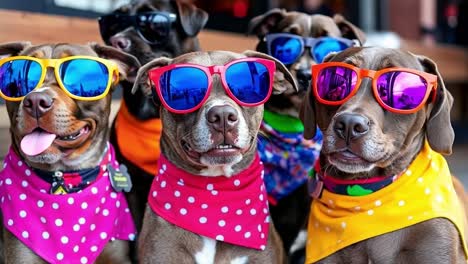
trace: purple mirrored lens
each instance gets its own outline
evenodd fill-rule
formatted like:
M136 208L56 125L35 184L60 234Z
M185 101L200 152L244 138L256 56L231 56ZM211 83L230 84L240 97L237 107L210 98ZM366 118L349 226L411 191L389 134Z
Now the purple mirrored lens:
M322 99L328 101L340 101L344 99L355 89L357 81L357 73L350 69L342 67L328 67L322 70L321 70L316 81L318 96Z
M382 101L389 107L401 110L409 110L417 108L423 101L426 94L427 86L427 82L421 77L419 75L407 72L397 71L393 71L381 75L377 81L377 86L378 94Z

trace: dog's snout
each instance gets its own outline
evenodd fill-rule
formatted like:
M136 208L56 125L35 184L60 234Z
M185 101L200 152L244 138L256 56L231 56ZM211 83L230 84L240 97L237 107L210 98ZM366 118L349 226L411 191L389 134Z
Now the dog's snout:
M125 37L121 36L114 36L110 38L110 41L112 46L121 50L127 50L130 46L131 43L129 39Z
M23 106L26 112L33 117L38 118L42 116L50 110L52 109L53 103L54 101L52 97L45 93L33 92L26 96L23 101Z
M369 130L369 119L364 116L356 114L342 114L336 118L334 125L334 129L337 134L343 139L349 142L358 138L365 135Z
M222 132L231 130L235 128L239 122L237 110L231 106L227 105L223 105L219 106L214 106L209 109L206 117L210 126L212 126L216 130Z
M296 76L299 83L301 84L300 87L306 90L308 87L311 80L311 70L309 69L301 69L297 71Z

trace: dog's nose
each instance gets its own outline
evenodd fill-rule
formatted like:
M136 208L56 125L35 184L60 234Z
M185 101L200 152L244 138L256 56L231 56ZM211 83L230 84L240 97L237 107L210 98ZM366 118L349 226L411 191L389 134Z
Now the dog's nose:
M110 41L112 46L121 50L127 50L130 46L131 43L129 39L121 36L114 36L110 38Z
M368 133L369 129L369 119L364 116L356 114L342 114L336 118L334 125L334 129L337 134L343 139L347 142L354 140Z
M38 118L42 116L50 110L52 109L53 102L54 102L53 98L48 95L45 93L33 92L26 96L23 101L23 106L26 112L33 117Z
M216 130L222 132L229 131L235 128L238 123L238 114L236 109L231 106L227 105L223 105L219 106L214 106L207 112L206 117L210 126Z
M301 69L296 72L296 76L301 88L305 90L307 90L310 82L311 80L311 70L309 69Z

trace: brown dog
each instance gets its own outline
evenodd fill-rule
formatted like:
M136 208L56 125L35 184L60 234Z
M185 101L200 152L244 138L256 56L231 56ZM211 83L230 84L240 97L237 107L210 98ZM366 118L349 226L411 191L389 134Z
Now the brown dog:
M314 161L318 156L322 142L321 133L318 133L314 140L309 141L302 139L302 132L286 132L287 140L277 135L285 135L265 118L261 130L267 136L259 140L259 150L266 169L266 173L270 175L265 178L270 197L274 202L270 204L272 219L282 239L285 250L289 252L290 248L307 219L310 200L307 194L307 180L309 171L313 168ZM320 15L310 15L298 12L290 12L280 9L272 9L264 14L253 18L249 25L249 33L254 33L260 39L255 50L268 53L266 35L273 33L287 33L304 37L317 38L321 37L344 38L352 40L359 46L365 41L365 35L360 29L339 15L332 17ZM288 117L286 121L291 127L294 118L298 121L301 102L309 88L311 66L318 63L310 53L310 47L307 47L297 61L287 66L299 85L299 92L292 91L272 96L265 105L265 109L276 115ZM285 153L290 160L283 160L279 162L276 156L284 156ZM272 149L276 154L267 153L272 144L278 147ZM292 143L290 138L297 134L297 142ZM289 140L289 145L282 142Z
M73 99L59 86L56 76L51 68L47 68L45 78L41 86L30 92L20 101L7 101L6 105L10 119L12 143L11 149L6 159L2 176L2 212L4 228L4 250L6 263L37 263L63 261L81 263L93 262L100 263L130 263L127 240L135 235L124 232L134 229L130 215L126 216L123 211L127 206L123 193L114 193L109 181L110 161L113 151L108 145L111 92L99 100L87 101ZM121 79L125 79L135 74L140 65L134 57L112 48L98 45L47 44L34 46L27 42L0 44L0 55L27 56L42 59L60 59L72 56L87 56L105 58L117 67ZM61 78L68 78L64 71L76 71L78 64L69 63L60 65ZM34 74L30 64L30 69L17 76L16 82L21 85L22 79ZM91 91L95 89L83 80L79 89ZM116 230L111 233L102 232L99 239L98 230L104 230L104 225ZM106 217L98 221L89 215L84 215L86 210L92 210L96 217ZM3 65L2 70L11 70L14 77L19 69ZM118 76L112 71L109 76L112 81L111 91ZM8 80L2 72L2 84L16 85ZM113 209L114 203L116 208L120 207L123 214L118 216ZM20 218L11 215L11 211L20 210ZM76 80L71 77L65 81L68 86ZM17 198L15 193L22 188L24 192ZM96 80L100 76L88 76L89 80ZM25 172L15 176L12 171ZM66 251L60 252L61 247L66 247ZM32 230L20 230L21 226ZM77 232L81 235L76 242ZM21 177L22 181L16 181L17 177ZM79 207L70 211L72 206ZM11 161L19 159L17 164ZM28 200L32 206L26 206ZM56 195L51 192L65 194ZM50 247L51 243L58 247ZM91 233L98 234L95 238ZM98 85L96 81L91 85Z
M157 57L167 57L171 58L182 54L200 49L197 35L207 22L208 16L206 12L189 3L180 1L160 0L146 0L142 1L133 1L129 4L123 6L108 15L100 18L100 24L101 34L105 43L135 56L141 64L145 64ZM133 80L120 82L123 88L122 105L113 124L111 132L111 141L116 148L118 160L127 166L133 182L134 187L127 197L138 229L140 229L149 188L156 172L157 162L159 155L159 141L161 130L159 115L159 109L155 108L151 100L143 95L139 89L134 95L131 91ZM122 17L148 13L150 12L165 12L175 19L170 23L168 28L160 28L159 24L155 25L154 33L145 28L138 29L134 26L126 26L125 21L112 17L116 15ZM157 37L150 42L142 38L147 34ZM111 17L111 23L105 23L105 17Z
M372 88L372 80L363 79L357 91L351 98L340 105L332 106L319 103L312 92L307 93L301 113L305 128L304 137L309 138L314 136L317 125L324 133L324 142L320 158L320 171L311 185L315 198L312 204L309 225L309 237L307 249L307 263L466 263L464 232L466 217L456 195L445 159L438 153L451 154L454 133L450 123L450 111L453 99L445 86L435 63L428 58L393 49L370 47L366 48L352 48L337 54L329 55L325 61L346 63L362 69L378 70L394 67L408 68L437 75L437 88L434 102L428 100L418 112L407 114L395 113L384 109L377 101ZM384 86L379 85L377 95L388 96L383 90ZM370 187L372 182L383 183L375 190ZM345 195L337 188L348 184ZM466 205L466 196L460 197ZM383 179L391 180L385 185ZM366 179L367 185L361 179ZM320 188L324 183L325 189Z
M165 161L159 164L159 174L153 183L153 188L163 188L160 190L152 189L148 200L151 207L147 207L139 240L139 259L145 263L282 263L285 259L280 240L272 224L262 216L261 221L265 227L258 225L252 233L240 222L225 220L214 221L210 218L200 217L200 223L209 225L201 232L207 232L225 227L242 235L242 239L228 243L218 242L229 240L217 235L216 240L190 231L192 226L180 227L171 223L164 213L164 219L160 213L155 213L153 205L175 196L182 205L186 199L202 210L216 208L210 204L224 201L225 206L216 210L216 217L221 217L225 214L243 217L243 222L255 221L261 212L267 216L266 197L260 193L264 191L263 182L257 173L250 174L252 166L261 164L256 156L256 139L263 112L263 106L249 107L241 106L226 94L220 79L216 74L213 78L212 89L207 99L199 109L184 115L171 113L164 107L161 111L163 130L161 141L161 150ZM274 76L273 92L278 93L291 89L296 89L296 85L291 75L280 62L267 55L252 51L247 51L241 54L224 51L190 53L173 59L162 58L154 60L140 69L136 85L141 84L147 94L151 93L147 74L148 70L173 64L188 63L203 65L225 65L234 60L247 57L271 59L277 64ZM232 198L226 200L225 189L216 190L223 183L227 183L227 188L241 185L251 181L239 176L244 173L251 175L245 177L253 177L252 182L260 181L260 188L255 188L250 192L235 190L229 192ZM203 184L203 190L205 181L207 190L211 191L212 198L207 199L196 195L186 197L184 186L192 186L198 183ZM266 243L257 250L237 245L250 241L268 228L269 234ZM181 208L174 217L181 220L192 212L190 208ZM255 202L260 201L264 210L250 208L252 201L244 195L254 195ZM164 210L178 209L179 203L162 203ZM183 174L191 174L192 183L183 179L176 180ZM234 204L245 204L244 207L235 211ZM168 188L176 188L167 194L161 193ZM195 90L192 96L196 96Z

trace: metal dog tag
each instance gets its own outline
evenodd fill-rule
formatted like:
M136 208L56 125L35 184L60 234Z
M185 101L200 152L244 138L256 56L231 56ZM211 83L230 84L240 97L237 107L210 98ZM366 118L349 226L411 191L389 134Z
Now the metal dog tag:
M116 169L110 165L108 165L108 169L109 175L113 189L117 192L125 191L126 192L130 192L132 185L131 179L126 166L122 164L120 164L120 168Z

